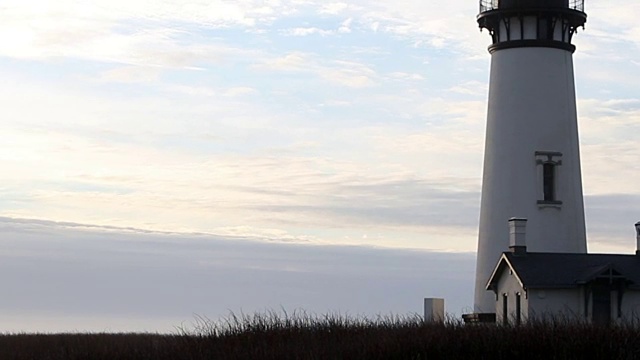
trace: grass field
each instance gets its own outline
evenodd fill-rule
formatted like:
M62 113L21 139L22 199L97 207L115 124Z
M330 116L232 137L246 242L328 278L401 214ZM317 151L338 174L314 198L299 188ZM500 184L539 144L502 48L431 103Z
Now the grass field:
M317 317L304 314L284 315L270 313L238 316L233 315L221 321L214 322L200 318L192 328L179 330L173 335L148 334L8 334L0 336L0 359L44 359L57 360L94 359L152 359L156 360L175 359L416 359L640 359L640 333L632 326L596 326L558 322L536 323L518 327L484 325L468 327L455 320L442 323L425 323L418 317L383 317L371 319L333 315Z

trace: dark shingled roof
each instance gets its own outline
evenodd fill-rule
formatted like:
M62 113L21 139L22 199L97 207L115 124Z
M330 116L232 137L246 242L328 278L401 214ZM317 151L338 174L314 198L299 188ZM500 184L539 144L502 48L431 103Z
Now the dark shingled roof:
M634 255L606 254L577 254L555 253L536 253L516 254L506 251L497 266L497 269L486 287L492 289L501 272L508 266L505 262L506 258L525 288L568 288L575 287L593 280L598 276L610 270L616 275L622 275L633 287L640 286L640 256Z

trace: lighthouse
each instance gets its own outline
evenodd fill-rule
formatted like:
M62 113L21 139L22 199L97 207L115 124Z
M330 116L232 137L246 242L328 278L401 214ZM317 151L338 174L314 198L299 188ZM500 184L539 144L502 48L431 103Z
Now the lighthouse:
M509 250L509 218L527 218L527 248L529 252L583 254L587 252L573 63L574 46L572 40L578 29L585 24L584 0L480 0L479 26L489 32L492 42L488 49L491 56L491 65L478 246L474 304L475 314L495 313L496 295L487 290L487 283L502 253Z

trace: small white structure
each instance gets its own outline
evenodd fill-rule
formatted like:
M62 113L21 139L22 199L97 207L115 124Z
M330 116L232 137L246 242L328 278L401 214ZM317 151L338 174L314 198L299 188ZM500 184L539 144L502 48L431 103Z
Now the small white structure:
M424 321L429 322L443 322L446 320L445 316L445 303L444 299L440 298L424 298Z
M525 239L525 219L511 219L510 224L510 233L511 251L503 253L489 279L486 289L493 292L498 323L519 324L531 319L577 320L604 324L614 322L637 322L640 318L640 221L636 227L639 248L635 255L610 254L550 253L536 253L527 251Z

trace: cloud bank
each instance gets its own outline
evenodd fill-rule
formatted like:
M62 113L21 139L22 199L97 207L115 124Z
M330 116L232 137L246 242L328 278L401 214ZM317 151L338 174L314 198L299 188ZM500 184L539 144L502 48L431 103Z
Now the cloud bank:
M1 218L0 235L3 241L0 263L0 275L5 295L0 299L1 331L173 331L179 326L187 327L199 316L215 319L233 312L251 313L268 310L302 310L319 314L330 312L358 315L421 313L422 297L443 296L449 298L448 309L453 314L461 314L470 295L474 263L474 254L437 253L418 250L404 250L358 246L321 246L259 241L249 238L217 237L209 235L151 233L128 229L107 229L81 225Z

